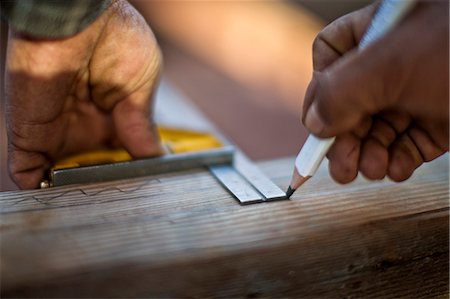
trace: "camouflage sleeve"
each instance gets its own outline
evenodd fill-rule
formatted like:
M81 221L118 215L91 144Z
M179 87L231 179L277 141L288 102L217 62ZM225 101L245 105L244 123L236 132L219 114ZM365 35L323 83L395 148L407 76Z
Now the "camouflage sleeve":
M76 34L81 31L97 18L110 4L112 0L14 0L2 0L0 9L2 16L9 24L13 28L19 32L33 37L48 38L61 38Z

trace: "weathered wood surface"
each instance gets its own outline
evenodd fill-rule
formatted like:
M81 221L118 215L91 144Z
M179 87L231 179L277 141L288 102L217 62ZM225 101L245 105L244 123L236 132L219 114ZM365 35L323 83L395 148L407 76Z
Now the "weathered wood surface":
M92 185L21 192L0 193L1 279L2 297L246 297L276 297L347 298L371 297L388 298L448 297L449 265L448 255L449 229L448 155L417 170L413 178L403 183L357 181L343 187L332 182L324 168L288 201L241 206L204 170L200 170ZM263 170L282 188L287 186L293 163L293 158L262 163Z

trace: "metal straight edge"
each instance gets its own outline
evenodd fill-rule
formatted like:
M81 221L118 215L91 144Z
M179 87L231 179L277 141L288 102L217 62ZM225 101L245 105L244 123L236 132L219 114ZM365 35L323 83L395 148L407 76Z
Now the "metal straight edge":
M286 199L286 194L275 184L252 162L240 151L238 149L235 154L234 161L234 168L245 178L249 181L252 186L256 189L264 196L266 201L278 200L282 199Z
M138 177L185 170L219 164L231 164L235 150L233 146L223 146L225 147L204 151L169 155L153 158L136 160L107 164L87 166L58 170L54 170L51 174L51 180L52 186L61 186L71 184L76 184L100 182Z
M225 188L235 196L241 204L247 204L256 203L264 201L262 195L254 189L250 183L246 180L230 165L223 164L225 165L213 165L208 167L210 171L223 186Z
M241 152L237 150L234 157L233 166L229 165L218 165L208 166L211 172L219 181L226 188L238 199L241 204L249 204L286 199L286 194L276 185L255 165Z

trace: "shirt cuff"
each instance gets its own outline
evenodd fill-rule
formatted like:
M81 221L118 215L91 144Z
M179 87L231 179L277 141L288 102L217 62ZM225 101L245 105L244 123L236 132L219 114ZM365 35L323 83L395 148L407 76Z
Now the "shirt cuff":
M10 26L18 32L37 38L62 38L70 36L80 32L97 18L110 4L112 0L18 0L14 1L8 0L2 0L1 11L2 17L6 19Z

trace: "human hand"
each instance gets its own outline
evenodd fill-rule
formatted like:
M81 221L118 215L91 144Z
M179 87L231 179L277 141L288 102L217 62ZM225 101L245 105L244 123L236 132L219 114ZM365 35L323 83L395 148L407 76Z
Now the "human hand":
M395 28L388 34L359 51L357 47L376 10L376 5L372 5L343 17L330 24L316 38L313 48L313 60L314 74L306 94L303 113L303 122L310 131L320 137L337 136L336 141L328 153L330 173L335 180L341 183L347 183L353 180L359 171L369 179L381 179L388 175L393 181L401 181L410 177L416 168L426 161L432 160L449 150L449 36L448 1L429 1L418 3L412 12Z
M139 157L161 154L159 139L154 126L149 119L152 108L152 96L158 81L161 62L161 56L155 39L150 29L140 14L124 0L118 0L113 2L108 9L83 31L69 38L53 40L30 39L10 30L8 43L6 73L6 112L8 139L9 163L9 171L16 184L23 189L36 188L52 162L61 157L78 152L93 149L120 145L126 148L132 156Z

